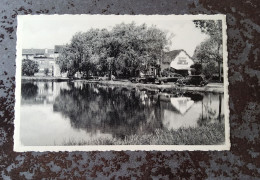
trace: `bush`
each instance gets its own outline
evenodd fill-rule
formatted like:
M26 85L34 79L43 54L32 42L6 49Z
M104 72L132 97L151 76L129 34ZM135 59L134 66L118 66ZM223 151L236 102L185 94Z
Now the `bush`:
M22 75L31 76L32 76L39 71L39 67L38 63L28 59L23 59L22 62Z
M171 68L167 68L163 70L161 74L163 74L161 75L165 77L166 75L166 77L170 75L175 73L175 70L174 69L170 67Z
M203 64L203 69L202 71L205 76L207 79L211 79L214 74L218 73L218 68L215 64L215 62L211 61L210 62Z
M190 66L190 68L192 68L194 76L195 75L200 75L202 72L202 65L200 63L196 63Z

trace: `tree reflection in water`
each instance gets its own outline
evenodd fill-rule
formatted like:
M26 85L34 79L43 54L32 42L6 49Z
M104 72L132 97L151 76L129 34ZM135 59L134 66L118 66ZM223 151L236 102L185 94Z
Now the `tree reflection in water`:
M71 126L76 129L82 129L94 134L99 132L112 134L113 137L122 138L122 139L129 135L153 133L155 129L170 128L165 126L168 122L175 127L175 117L178 123L187 123L197 124L197 126L202 126L212 122L215 123L217 118L222 123L224 118L223 112L221 112L222 100L223 95L202 94L185 92L172 94L164 93L159 93L156 91L140 90L137 88L126 88L109 86L105 85L86 83L72 83L68 83L69 89L60 89L60 93L55 99L53 106L53 110L60 113L70 119ZM191 112L190 108L193 108L193 104L201 110L198 111L194 109ZM194 119L192 112L197 113L197 118ZM187 103L192 103L188 108ZM173 102L177 103L175 108ZM183 125L179 124L177 127L181 127ZM191 121L185 118L192 118ZM178 109L178 104L181 109Z
M145 98L141 91L123 88L111 87L93 84L83 84L80 89L74 86L69 90L61 90L60 95L56 98L52 109L55 111L61 112L64 116L69 117L72 127L80 129L85 129L86 131L95 133L99 131L103 133L110 133L115 137L123 138L126 136L133 134L147 133L151 132L156 128L161 128L161 125L158 113L155 109L156 104L153 106L150 104L156 102L149 98Z
M27 100L28 99L32 99L36 98L36 97L38 93L38 86L31 82L25 82L27 83L22 83L21 88L21 92L22 98Z
M204 126L211 123L224 123L223 100L223 94L180 92L161 92L150 90L134 88L118 87L97 84L78 82L65 82L61 83L55 82L23 82L21 91L22 97L22 103L26 103L32 105L45 102L53 105L53 111L60 112L63 116L68 117L72 128L84 130L93 134L101 133L112 134L113 137L122 138L131 135L136 134L140 135L144 134L153 133L155 129L174 129L190 127Z

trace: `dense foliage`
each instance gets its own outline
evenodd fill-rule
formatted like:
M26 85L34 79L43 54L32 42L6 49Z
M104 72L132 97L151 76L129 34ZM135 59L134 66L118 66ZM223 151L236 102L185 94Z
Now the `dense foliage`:
M163 70L161 74L164 78L165 75L167 77L173 74L174 72L175 74L175 70L174 69L170 67L171 68L167 68Z
M195 20L194 23L196 27L200 28L202 32L207 34L208 36L209 34L209 38L204 41L196 47L195 52L193 57L198 60L198 61L202 66L202 72L208 76L209 77L213 76L214 74L218 72L219 74L220 81L221 79L221 64L223 63L223 59L222 32L222 24L221 20L213 21L215 20Z
M22 62L22 75L31 76L32 76L39 71L39 67L38 63L28 59L23 59Z
M202 74L202 65L200 63L196 62L194 64L190 66L193 70L193 74L197 75Z
M117 25L110 30L104 29L91 29L86 32L79 32L74 35L70 43L63 50L58 62L62 72L68 71L69 76L73 76L78 71L83 73L87 76L92 75L96 75L113 74L117 76L136 76L141 71L145 72L149 70L149 67L154 66L158 64L164 50L166 49L170 42L166 37L166 33L153 26L149 27L145 24L139 26L133 23L127 24L122 23Z

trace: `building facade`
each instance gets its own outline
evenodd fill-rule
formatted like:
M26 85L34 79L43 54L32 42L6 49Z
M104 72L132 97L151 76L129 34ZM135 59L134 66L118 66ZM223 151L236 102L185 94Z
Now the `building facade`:
M56 49L56 47L55 45L55 49L23 49L22 52L22 58L25 59L29 59L34 61L38 63L39 67L39 72L34 74L34 76L46 76L61 77L62 75L60 71L60 69L57 63L56 64L58 56L59 57L61 49L61 45L58 52Z
M193 60L188 54L185 50L174 50L172 51L166 52L163 59L161 63L161 72L167 69L171 69L174 72L185 76L191 74L191 70L190 66L194 64L194 62Z

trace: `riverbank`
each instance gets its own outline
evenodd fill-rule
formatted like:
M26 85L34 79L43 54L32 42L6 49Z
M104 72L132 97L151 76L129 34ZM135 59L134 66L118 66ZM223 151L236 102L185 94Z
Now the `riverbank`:
M167 130L155 129L154 133L142 135L132 135L124 139L116 138L99 138L92 140L86 141L82 140L80 141L70 140L63 142L63 145L69 146L82 145L218 145L224 143L225 139L225 129L224 124L220 123L216 123L198 127L183 128L176 130Z
M224 88L222 83L210 83L207 85L203 87L191 86L177 86L176 84L172 83L167 83L162 85L156 84L147 84L137 83L133 83L127 80L121 81L93 81L81 80L84 81L101 84L105 85L130 87L135 88L135 87L143 89L164 91L165 90L184 90L189 91L204 92L223 93L224 93ZM75 80L78 81L80 80Z
M60 77L44 76L22 76L23 77L20 79L24 80L28 80L37 81L35 80L40 81L67 81L70 79L66 77Z
M205 86L201 87L195 86L177 86L176 84L172 83L166 83L161 85L159 84L151 84L133 83L128 80L122 80L106 81L88 80L80 79L70 80L69 78L63 77L50 77L46 76L41 77L29 76L22 76L22 80L33 81L72 81L77 82L79 81L92 83L96 83L109 86L120 86L127 87L144 89L157 91L180 90L202 92L225 93L224 92L224 90L223 83L210 83Z

